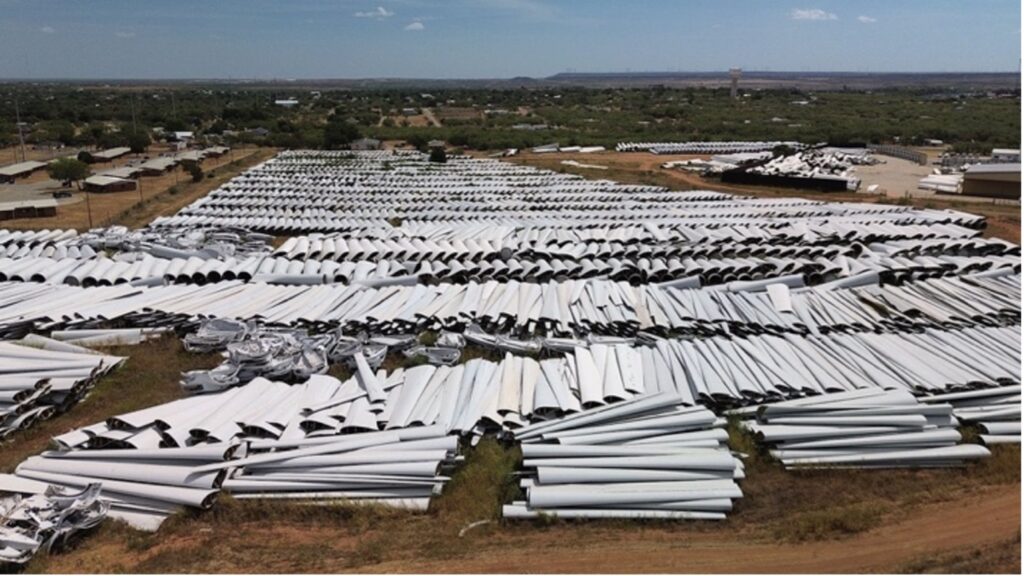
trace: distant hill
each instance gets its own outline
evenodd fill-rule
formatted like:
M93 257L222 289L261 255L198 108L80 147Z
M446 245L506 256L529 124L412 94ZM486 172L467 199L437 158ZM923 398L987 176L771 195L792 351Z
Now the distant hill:
M175 85L212 86L230 85L252 88L371 89L391 88L402 89L440 89L447 88L492 89L577 87L591 88L664 86L669 87L724 87L729 85L728 72L652 72L559 73L545 78L522 77L483 79L380 78L350 79L172 79L150 80L110 79L0 79L0 83L69 84L88 86L169 86ZM955 73L776 72L766 71L744 71L739 85L746 89L769 88L789 88L807 90L865 90L887 88L922 88L966 90L1019 89L1019 75L1015 72Z
M1015 72L978 73L884 73L840 72L792 72L744 71L740 83L744 88L849 89L861 90L883 88L907 87L997 89L1011 89L1019 87L1019 75ZM675 87L699 86L706 87L723 87L729 85L730 80L726 71L718 72L651 72L561 73L545 78L545 82L563 85L600 87L634 87L660 85Z

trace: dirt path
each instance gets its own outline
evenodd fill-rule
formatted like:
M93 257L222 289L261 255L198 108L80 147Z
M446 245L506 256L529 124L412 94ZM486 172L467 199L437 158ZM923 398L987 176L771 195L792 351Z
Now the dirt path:
M961 550L968 552L1019 537L1021 496L1019 484L994 488L970 497L914 509L907 518L847 539L795 545L752 542L737 536L710 533L689 535L683 541L676 535L654 531L619 531L584 542L511 542L497 549L489 547L478 553L450 561L389 562L360 568L377 572L527 572L599 572L622 573L634 572L781 573L890 572L925 557Z
M441 123L434 114L432 109L428 108L423 108L422 110L423 114L430 124L431 126L440 128L442 125Z

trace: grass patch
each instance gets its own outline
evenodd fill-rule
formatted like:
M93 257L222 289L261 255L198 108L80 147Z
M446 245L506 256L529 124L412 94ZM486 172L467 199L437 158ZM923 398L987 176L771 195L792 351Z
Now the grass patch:
M726 428L728 436L727 442L730 449L748 456L744 461L746 468L771 466L777 467L778 463L773 460L764 445L756 440L755 435L742 425L743 419L737 416L728 416Z
M386 556L387 550L388 549L384 538L362 538L347 558L349 567L357 567L381 563Z
M859 505L843 506L802 513L778 523L773 531L774 536L780 540L791 542L813 541L845 537L868 530L881 524L886 509L876 504L857 504Z
M84 400L57 417L38 423L30 429L12 434L0 447L0 472L11 472L23 460L46 449L52 437L80 427L102 421L109 417L168 402L185 396L178 383L182 371L215 367L222 359L218 354L193 354L184 350L179 339L172 335L166 335L161 338L145 342L136 346L124 346L105 349L106 353L128 358L120 367L100 380Z
M200 528L211 528L216 531L246 524L256 523L271 518L283 522L322 526L340 527L351 533L361 533L376 525L387 521L409 517L409 511L379 505L340 500L313 503L276 499L236 499L221 493L215 506L209 511L186 509L170 517L161 528L162 534L189 534Z
M962 437L961 443L981 444L981 430L977 425L969 424L958 426L958 430Z
M977 476L979 480L989 484L1000 484L1019 483L1021 479L1021 451L1019 445L996 445L988 448L993 456L978 461L968 468L968 472Z
M978 547L965 551L926 555L897 567L893 572L905 574L940 573L959 574L973 573L982 574L1021 574L1021 541L1019 532L1016 537L990 546Z
M462 525L479 520L495 520L501 518L501 506L510 501L517 495L518 487L512 474L518 467L521 460L521 451L517 448L507 448L492 438L484 438L469 452L465 462L447 485L443 494L435 500L434 507L438 518L446 522Z

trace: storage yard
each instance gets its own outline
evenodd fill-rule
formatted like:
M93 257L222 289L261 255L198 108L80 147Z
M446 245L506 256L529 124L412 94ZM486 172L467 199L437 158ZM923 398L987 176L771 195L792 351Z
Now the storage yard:
M0 433L8 436L0 489L38 507L50 500L83 510L52 530L60 534L88 532L65 555L42 555L54 539L14 522L0 525L0 558L52 571L177 570L596 571L645 570L756 571L919 570L941 561L966 570L1019 570L1020 318L1020 246L986 233L986 218L967 210L854 201L844 196L766 196L594 179L498 160L454 156L439 164L418 151L283 151L140 228L0 230L0 360ZM722 143L709 153L758 153L781 143ZM130 396L137 385L139 397L101 404L107 380ZM836 155L805 160L846 179ZM670 154L710 152L654 143L645 147ZM163 356L169 360L146 382L146 370Z

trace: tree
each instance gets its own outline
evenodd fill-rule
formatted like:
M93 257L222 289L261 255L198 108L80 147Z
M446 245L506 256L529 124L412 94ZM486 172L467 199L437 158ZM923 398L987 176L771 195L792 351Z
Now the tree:
M16 137L12 134L15 132L13 125L2 122L0 122L0 148L11 144L16 141Z
M83 163L87 164L91 164L95 161L91 153L85 150L81 150L77 156L77 160Z
M128 138L128 145L133 153L144 153L151 141L149 136L146 131L134 131Z
M431 150L428 158L430 162L439 163L446 163L447 157L444 148L436 147Z
M413 147L417 149L425 152L428 141L427 137L417 132L411 135L405 139L408 144Z
M50 121L45 123L38 129L34 139L39 142L59 142L66 145L72 144L75 139L75 128L70 122L64 121Z
M107 131L98 138L98 143L100 147L107 149L121 147L128 144L128 138L121 132Z
M184 168L189 174L193 182L198 182L202 181L203 177L203 172L197 161L188 161L183 163Z
M62 158L48 164L47 172L52 179L60 181L66 186L70 185L73 182L77 183L89 177L91 172L87 164L78 159L66 158ZM77 185L81 190L81 184Z
M216 119L206 130L206 134L211 134L218 135L223 134L224 131L229 129L231 127L222 119Z
M328 149L337 149L348 145L361 136L358 127L341 119L336 115L332 115L324 129L323 139L324 147Z

